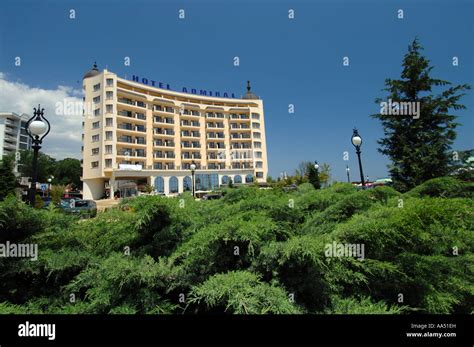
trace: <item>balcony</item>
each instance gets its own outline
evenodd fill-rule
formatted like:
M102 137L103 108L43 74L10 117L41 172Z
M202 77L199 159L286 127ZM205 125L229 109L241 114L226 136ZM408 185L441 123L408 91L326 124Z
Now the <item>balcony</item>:
M165 141L157 140L159 141L154 141L154 146L157 147L173 147L175 146L175 142L173 141Z
M207 147L209 149L225 149L225 145L222 143L209 143Z
M117 128L121 130L133 131L140 132L146 132L146 128L143 126L139 126L126 123L122 123L117 125Z
M217 123L209 122L206 124L206 128L211 129L224 129L224 124L222 123Z
M191 137L198 138L200 137L200 133L198 132L192 132L186 131L182 131L181 134L182 137Z
M173 118L166 118L160 117L155 116L153 119L155 123L166 124L173 125L174 123L174 122Z
M130 136L120 136L119 138L118 136L117 142L127 143L131 144L142 145L146 145L146 140L143 138L133 138Z
M243 114L231 114L230 117L230 119L235 120L244 120L242 121L250 120L250 119L249 115Z
M119 110L117 115L121 117L125 117L135 119L141 121L146 121L146 117L145 114L141 113L134 112L122 110L120 112Z
M231 138L232 140L239 139L243 139L247 140L251 139L251 138L250 134L241 133L237 134L233 133L235 134L231 134Z
M207 113L206 114L206 118L214 118L223 119L225 118L224 114L220 113L217 113L209 112Z
M225 136L224 133L208 133L207 136L208 139L225 140Z
M207 155L207 159L210 160L225 160L225 156L226 155L222 154L219 155L215 153L211 153Z
M137 107L146 108L146 106L145 102L141 101L136 101L128 98L120 97L119 97L117 101L120 103Z
M153 135L169 136L173 136L175 135L175 131L171 129L165 129L157 128L153 129Z
M157 105L154 105L153 107L153 111L156 112L160 112L173 113L174 115L175 111L173 107Z
M232 144L231 147L231 149L250 149L252 148L250 144Z
M200 127L200 123L196 121L182 121L180 122L181 126L186 127Z
M124 149L117 151L117 155L119 156L136 157L146 157L146 152L142 151L134 151L130 149Z

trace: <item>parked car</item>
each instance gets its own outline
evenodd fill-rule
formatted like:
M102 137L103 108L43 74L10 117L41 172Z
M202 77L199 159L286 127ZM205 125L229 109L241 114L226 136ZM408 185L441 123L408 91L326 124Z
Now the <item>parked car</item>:
M61 199L60 207L65 213L78 214L82 217L95 217L97 213L97 207L95 201L91 200L85 200L73 198L69 199Z
M220 199L222 196L222 194L218 193L211 193L204 195L202 198L202 200L209 200Z
M75 198L79 199L83 199L83 195L80 192L76 191L71 191L63 194L62 198L64 199Z

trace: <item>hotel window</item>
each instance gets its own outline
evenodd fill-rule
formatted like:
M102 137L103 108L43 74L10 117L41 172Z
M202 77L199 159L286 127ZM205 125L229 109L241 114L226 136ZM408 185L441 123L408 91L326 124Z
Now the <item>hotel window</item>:
M93 86L93 91L97 91L100 90L100 83L97 84Z
M105 148L105 154L112 154L113 148L113 146L111 145L106 145Z
M99 135L93 135L92 138L92 142L98 142L99 140Z
M260 115L257 113L252 113L252 119L259 120L260 119Z
M108 168L112 167L112 159L105 159L105 167Z
M98 168L99 166L99 162L97 161L93 161L95 162L91 162L91 168Z
M100 114L100 108L98 108L94 110L94 116L99 116Z
M256 168L263 168L263 162L259 161L257 161L256 164Z
M254 138L260 139L261 137L261 136L260 132L254 132L253 135Z
M258 123L252 123L252 128L255 129L260 129L260 124Z
M113 118L106 118L106 126L109 127L113 126Z
M99 153L99 148L97 147L98 148L93 148L92 151L92 155L98 155Z
M113 132L111 131L106 131L106 140L112 140L113 138Z
M165 111L169 113L174 113L174 111L172 107L167 107L166 106Z
M261 142L254 142L254 148L256 148L260 149L261 147Z
M98 129L100 126L100 121L96 121L98 122L93 122L92 125L92 129Z
M263 178L263 172L256 172L256 177L259 178Z
M107 86L108 87L113 87L113 79L108 79L106 80Z
M93 100L94 103L99 103L100 101L100 96L96 96L98 97L94 97Z
M113 105L106 105L106 113L113 113Z
M113 92L111 91L107 91L106 94L106 99L109 100L113 99Z
M258 151L256 152L255 153L255 158L262 158L262 152Z

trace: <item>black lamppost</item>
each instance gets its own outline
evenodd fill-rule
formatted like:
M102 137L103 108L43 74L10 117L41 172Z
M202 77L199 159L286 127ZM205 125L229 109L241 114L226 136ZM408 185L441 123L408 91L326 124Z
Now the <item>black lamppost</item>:
M32 179L29 193L29 197L30 205L34 207L35 201L36 190L37 176L37 170L38 154L41 147L42 141L49 132L51 127L49 122L44 116L43 110L38 104L38 109L34 108L34 114L28 121L26 125L26 130L29 136L32 140L33 155L32 172Z
M360 172L361 183L364 188L365 184L363 172L361 160L361 153L360 148L362 143L362 139L359 134L357 129L355 128L354 127L353 134L351 140L352 144L354 145L356 149L356 153L358 157L359 166Z
M193 199L195 196L195 176L196 165L194 161L194 159L190 165L191 172L192 176L192 193Z
M52 181L54 178L55 177L51 175L48 179L48 198L52 197L51 196L51 193Z
M352 183L350 181L350 170L347 164L346 166L346 171L348 183Z

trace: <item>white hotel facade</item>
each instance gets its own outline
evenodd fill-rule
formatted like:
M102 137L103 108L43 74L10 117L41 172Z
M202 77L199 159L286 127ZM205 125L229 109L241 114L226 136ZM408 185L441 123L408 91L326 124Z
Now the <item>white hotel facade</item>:
M203 95L179 92L124 79L107 70L99 71L95 64L93 69L86 73L83 79L84 99L83 140L83 194L85 199L99 199L106 196L113 198L118 192L122 196L135 195L140 186L151 184L157 193L168 195L178 194L191 189L192 185L190 165L194 162L197 167L195 174L195 186L197 191L212 191L228 185L230 180L235 185L266 181L268 171L263 101L250 91L249 84L246 93L241 99Z

